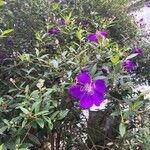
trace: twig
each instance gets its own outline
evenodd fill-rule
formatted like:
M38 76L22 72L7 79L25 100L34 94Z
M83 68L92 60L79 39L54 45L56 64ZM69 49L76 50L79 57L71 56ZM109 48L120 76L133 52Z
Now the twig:
M23 143L27 136L30 131L31 127L27 130L27 131L21 142L21 145Z
M94 148L96 150L97 150L97 149L91 137L91 136L88 135L89 138L93 146L92 146L91 150Z

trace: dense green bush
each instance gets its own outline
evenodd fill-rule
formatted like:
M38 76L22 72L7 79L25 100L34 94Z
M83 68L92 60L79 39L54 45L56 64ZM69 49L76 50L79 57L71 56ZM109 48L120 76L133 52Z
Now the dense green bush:
M103 145L98 144L93 141L92 146L97 148L130 149L141 147L148 148L150 143L149 138L149 125L146 119L142 121L138 117L143 117L143 113L147 112L146 101L143 93L135 93L131 80L132 72L128 72L123 66L124 62L129 59L136 61L136 58L142 57L128 50L126 43L122 43L127 38L131 39L134 35L133 26L131 20L122 13L126 1L119 1L114 3L114 0L110 1L97 0L89 1L67 1L63 2L49 1L33 1L27 0L21 1L17 0L8 3L0 7L2 11L1 22L1 45L0 60L1 64L0 69L0 91L0 115L1 119L0 126L0 143L3 144L3 149L16 149L20 150L31 149L43 149L48 141L51 145L52 150L56 147L62 149L70 149L77 148L85 150L91 148L88 148L87 142L84 138L88 132L83 116L82 110L79 106L79 102L74 100L70 94L68 89L75 81L76 76L84 70L88 70L93 79L102 79L106 81L108 89L105 98L109 101L106 108L109 116L117 117L118 123L115 130L116 134L114 139L107 140ZM104 39L100 38L99 43L89 42L86 36L97 31L103 31L108 30L108 38ZM109 70L106 74L102 72L101 68L106 68ZM137 123L136 119L142 122ZM95 126L96 130L100 129ZM104 124L103 128L107 127ZM105 120L108 119L104 116Z

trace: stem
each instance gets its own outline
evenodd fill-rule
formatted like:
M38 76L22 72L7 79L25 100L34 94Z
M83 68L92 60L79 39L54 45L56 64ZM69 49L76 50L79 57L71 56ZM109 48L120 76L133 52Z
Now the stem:
M31 129L31 128L30 126L26 133L21 142L22 145L24 141L28 135Z
M89 138L93 146L92 146L91 150L94 148L96 150L97 150L96 146L93 141L92 138L88 135Z

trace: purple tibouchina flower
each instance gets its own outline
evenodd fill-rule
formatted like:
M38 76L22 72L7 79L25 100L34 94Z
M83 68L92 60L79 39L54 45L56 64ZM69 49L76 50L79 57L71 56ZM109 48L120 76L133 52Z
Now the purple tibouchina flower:
M90 34L86 37L90 42L94 42L98 43L98 41L97 37L95 33L91 34Z
M99 39L105 40L107 38L108 34L106 31L98 31L95 33L90 34L86 37L89 41L97 43L99 42Z
M92 80L92 79L88 71L84 71L78 75L77 76L76 78L77 84L71 86L69 89L70 92L73 97L79 99L80 101L80 106L83 108L87 109L91 107L95 104L97 106L99 106L104 100L104 94L106 93L107 89L106 84L104 80Z
M139 54L137 55L141 55L143 53L143 49L138 47L136 48L135 49L134 47L133 52Z
M104 31L97 31L96 34L98 38L101 37L99 38L106 39L107 35L108 37L108 32Z
M66 23L64 19L62 18L58 19L56 21L57 26L58 25L65 25Z
M147 1L145 4L146 7L150 7L150 1Z
M86 26L87 26L91 23L87 20L81 20L81 25Z
M135 67L135 63L131 60L129 59L123 62L123 68L127 70L129 72L133 71Z
M6 41L5 45L8 47L12 47L14 44L12 38L8 38Z
M49 34L57 36L60 32L60 30L58 28L54 27L52 29L51 27L48 31Z
M104 75L107 75L108 73L108 69L106 68L102 68L101 70Z
M77 19L76 21L77 25L88 26L90 23L88 20L84 19Z
M144 18L142 18L138 21L141 22L145 21L144 20Z

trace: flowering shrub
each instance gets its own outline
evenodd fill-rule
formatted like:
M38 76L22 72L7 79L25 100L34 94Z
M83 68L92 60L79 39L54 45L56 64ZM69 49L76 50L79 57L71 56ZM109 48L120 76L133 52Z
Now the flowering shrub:
M106 40L104 39L106 38L108 33L105 31L97 31L96 33L88 35L87 38L89 41L99 43L100 41L100 44L102 40Z
M92 80L88 72L87 71L83 71L82 73L77 76L77 84L70 87L70 91L72 96L76 98L79 98L80 100L80 106L84 108L90 108L94 103L97 106L99 106L102 102L104 99L104 93L105 93L107 88L106 85L105 81L103 80L98 80L92 81Z
M135 65L132 60L129 60L129 59L125 61L124 60L123 67L129 71L129 72L133 71L133 70L135 66Z
M118 138L110 144L110 140L105 142L105 147L113 147L114 149L123 148L125 144L130 148L130 144L127 143L128 135L132 130L130 127L133 121L132 117L138 116L144 108L143 98L143 94L134 94L133 87L130 81L130 76L136 67L136 57L142 57L143 50L136 48L131 52L124 46L119 45L118 42L111 39L110 28L113 24L113 18L106 19L97 12L88 14L86 18L84 18L85 11L81 11L87 7L84 2L79 5L73 2L61 1L57 2L53 1L44 1L46 5L42 5L47 11L43 23L38 23L40 27L34 29L33 44L30 51L24 47L20 50L15 47L15 42L14 38L17 31L2 29L1 38L6 39L6 44L12 51L9 61L7 65L2 64L0 67L2 84L1 88L0 109L1 122L0 123L0 143L3 144L3 149L17 149L21 150L26 149L45 149L45 143L50 142L50 150L59 149L87 149L86 141L83 140L87 132L85 122L82 121L83 117L82 109L90 109L93 105L101 106L102 102L108 100L108 105L105 110L112 110L108 114L114 117L118 117L119 126L115 127ZM27 2L19 7L20 10L27 6L32 4ZM146 134L142 132L137 136L141 137L143 133L146 139ZM2 44L2 49L5 50L5 44ZM122 141L122 145L118 145L118 141ZM0 57L4 63L5 57ZM135 145L137 140L135 136L134 141ZM38 5L35 1L33 6ZM73 6L77 6L72 11ZM92 5L94 8L94 0ZM37 9L33 7L32 10ZM14 13L17 17L19 15ZM108 119L104 117L106 121Z

